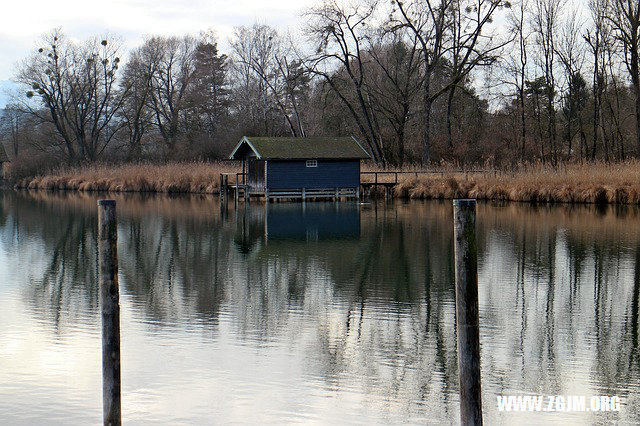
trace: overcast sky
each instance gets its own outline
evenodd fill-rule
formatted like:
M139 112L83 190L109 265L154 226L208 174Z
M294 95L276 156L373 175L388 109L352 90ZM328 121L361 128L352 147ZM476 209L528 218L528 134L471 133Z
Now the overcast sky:
M138 45L145 34L180 35L189 33L194 34L211 28L215 30L223 48L227 45L226 41L235 26L252 24L256 22L268 24L281 29L289 28L293 31L298 29L300 13L304 7L314 4L315 0L280 0L276 1L262 0L135 0L8 0L1 7L0 21L0 81L12 79L14 65L37 46L41 35L60 26L68 37L79 39L110 33L122 36L127 50Z

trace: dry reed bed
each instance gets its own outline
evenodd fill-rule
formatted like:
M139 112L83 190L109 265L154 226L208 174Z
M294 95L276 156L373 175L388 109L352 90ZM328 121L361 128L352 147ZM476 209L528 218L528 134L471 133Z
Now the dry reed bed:
M487 200L537 202L640 204L640 161L629 161L624 163L612 164L601 163L578 165L568 165L557 170L539 165L525 168L513 173L504 173L495 177L491 175L470 175L468 179L461 175L445 177L412 177L402 180L394 189L395 196L403 198L426 199L474 198Z
M610 164L600 163L580 165L576 164L564 166L559 170L540 165L521 167L518 172L500 174L494 177L492 173L464 175L444 171L444 177L437 175L399 175L399 182L394 189L394 196L401 198L424 199L448 199L466 197L488 200L509 201L542 202L640 204L640 161L629 161L622 163ZM60 170L49 175L19 180L15 188L32 189L124 192L187 193L215 194L219 192L219 174L238 172L236 164L221 162L199 162L194 163L172 163L164 165L140 164L131 164L112 166L102 165ZM363 170L373 171L376 169L364 166Z
M19 189L36 189L86 191L131 192L178 193L198 193L211 194L219 192L219 174L237 172L235 164L216 162L211 163L203 162L193 163L171 163L163 165L145 164L130 164L111 166L103 165L89 166L71 169L64 169L54 172L49 175L23 179L16 183L15 187Z

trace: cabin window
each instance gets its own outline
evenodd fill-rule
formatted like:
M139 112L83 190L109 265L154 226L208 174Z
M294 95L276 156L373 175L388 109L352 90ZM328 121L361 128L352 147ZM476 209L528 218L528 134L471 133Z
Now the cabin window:
M317 167L317 160L307 160L306 163L306 167Z

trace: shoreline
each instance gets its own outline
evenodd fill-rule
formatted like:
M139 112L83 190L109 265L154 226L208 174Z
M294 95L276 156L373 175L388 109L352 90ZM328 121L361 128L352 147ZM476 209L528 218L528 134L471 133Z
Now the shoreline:
M532 188L523 194L511 195L517 189L487 189L479 188L475 182L471 182L470 189L455 189L443 187L442 182L426 182L422 181L412 186L400 183L393 188L393 198L399 200L452 200L458 198L472 198L483 201L524 203L533 204L576 204L599 205L640 205L640 198L636 195L629 196L629 192L624 188L610 188L599 186L588 188L575 193L569 192L563 187L536 190ZM69 193L90 193L181 195L220 195L219 185L210 185L203 190L197 189L184 189L179 185L171 186L165 190L120 188L116 189L110 189L99 184L87 184L85 188L54 187L7 185L1 186L0 190L10 190L30 192ZM384 199L384 191L379 189L373 189L370 194L371 199Z
M226 173L235 171L235 166L227 163L219 162L192 162L190 163L143 164L132 163L113 166L105 165L97 165L61 170L45 175L19 179L13 184L13 189L91 192L104 192L125 193L129 192L150 193L168 193L219 194L219 173Z
M596 183L590 184L574 185L563 183L541 185L531 184L512 184L501 182L493 182L452 179L420 179L409 182L400 183L394 187L394 197L401 199L417 199L448 200L459 198L472 198L485 201L512 202L519 202L535 204L547 204L551 203L576 204L640 205L640 184L616 186Z
M640 205L640 161L630 161L622 163L600 163L566 165L563 170L554 170L540 165L526 166L515 172L501 172L498 176L482 174L467 176L453 171L441 170L442 176L424 175L416 177L412 174L401 178L393 188L392 195L395 199L438 200L448 200L456 198L473 198L484 201L546 203ZM222 162L200 163L172 163L163 165L141 164L128 164L116 166L101 165L60 171L44 176L20 179L12 185L5 182L4 188L27 190L71 192L93 192L218 195L220 191L219 173L236 173L235 165ZM370 194L373 198L384 197L384 187L372 188ZM363 165L363 171L376 170Z

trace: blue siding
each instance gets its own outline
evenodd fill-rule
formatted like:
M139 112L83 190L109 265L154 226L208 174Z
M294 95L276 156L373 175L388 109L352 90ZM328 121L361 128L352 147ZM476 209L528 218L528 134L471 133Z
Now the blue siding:
M360 160L317 160L317 167L306 167L306 160L294 161L281 161L269 160L267 166L267 187L270 189L294 189L307 188L311 189L332 188L340 187L343 188L354 188L359 186L360 182Z
M311 203L304 208L299 204L282 203L284 204L268 204L266 219L268 241L285 239L302 240L309 239L313 240L344 239L358 238L360 234L360 215L359 206L355 203Z

